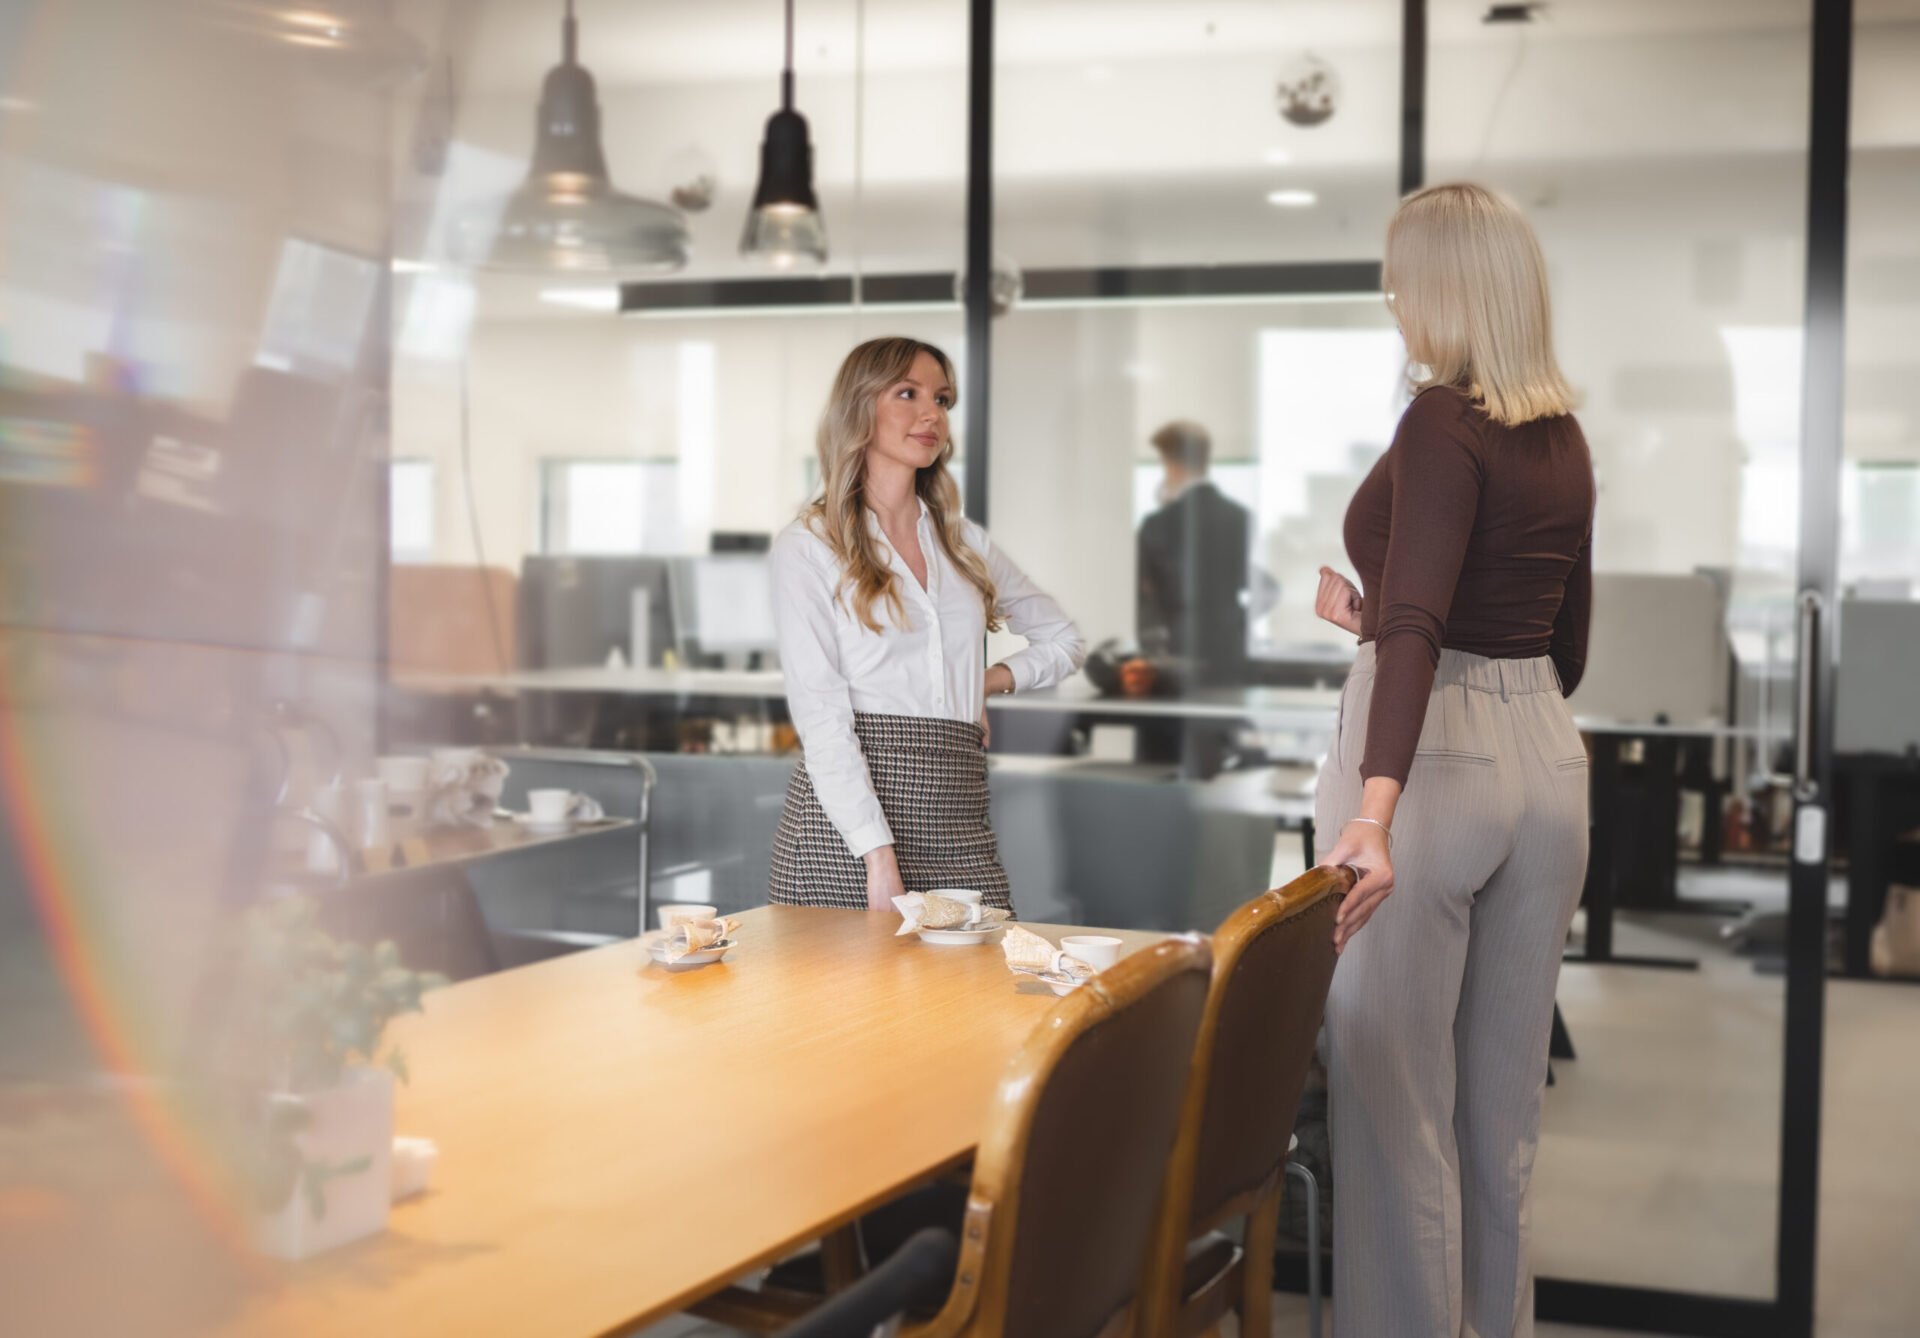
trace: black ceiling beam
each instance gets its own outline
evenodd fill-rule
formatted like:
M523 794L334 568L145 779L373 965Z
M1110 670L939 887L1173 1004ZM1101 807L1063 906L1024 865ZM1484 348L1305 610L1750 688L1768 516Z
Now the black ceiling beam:
M1034 302L1246 297L1283 298L1378 292L1381 266L1375 261L1294 264L1070 268L1031 270L1024 275L1024 300ZM849 276L629 282L620 286L619 311L623 314L712 311L852 305L855 289ZM861 281L861 304L875 307L955 303L955 275L948 273L866 274Z
M1131 267L1029 270L1024 275L1024 300L1170 299L1218 297L1282 297L1377 292L1380 288L1380 265L1374 261L1282 264Z

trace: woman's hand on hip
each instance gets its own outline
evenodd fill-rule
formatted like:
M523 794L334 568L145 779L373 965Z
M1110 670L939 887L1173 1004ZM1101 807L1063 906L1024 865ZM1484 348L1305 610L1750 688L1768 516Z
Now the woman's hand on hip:
M892 898L906 893L897 863L894 846L890 844L876 848L865 855L867 910L872 911L893 911Z
M1321 618L1356 636L1360 634L1363 599L1357 588L1345 577L1329 567L1323 566L1319 568L1320 578L1315 600L1315 613Z
M1011 670L1002 662L988 668L984 677L983 690L983 699L979 721L982 731L982 745L983 751L990 745L991 727L987 702L992 696L1010 694L1015 690L1016 684Z
M1393 890L1395 879L1387 831L1375 823L1355 820L1342 829L1338 840L1322 863L1331 866L1347 865L1354 868L1358 877L1354 888L1346 894L1336 914L1334 942L1337 951L1341 951L1368 921Z

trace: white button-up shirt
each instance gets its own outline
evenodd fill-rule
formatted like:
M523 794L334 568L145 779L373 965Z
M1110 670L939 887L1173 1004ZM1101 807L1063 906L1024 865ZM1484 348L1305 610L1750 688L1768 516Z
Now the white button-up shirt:
M906 615L906 626L896 625L884 600L874 607L879 634L864 626L839 596L845 571L825 541L798 520L775 538L771 553L774 612L790 714L802 742L806 765L822 807L856 858L893 841L854 729L855 712L979 721L984 703L986 613L979 592L946 554L924 501L916 530L928 575L925 589L885 538L876 515L868 511L868 524L891 568ZM981 526L965 522L966 541L984 558L996 586L999 612L1009 628L1027 638L1028 646L1004 660L1019 691L1049 687L1077 671L1086 656L1085 640L1063 610L990 542Z

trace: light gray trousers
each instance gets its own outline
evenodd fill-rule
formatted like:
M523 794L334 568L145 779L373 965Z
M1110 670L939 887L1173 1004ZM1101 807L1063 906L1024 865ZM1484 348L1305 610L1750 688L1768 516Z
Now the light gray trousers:
M1588 760L1549 659L1494 660L1445 649L1441 657L1417 753L1392 825L1396 888L1342 953L1326 1008L1333 1168L1336 1338L1528 1338L1533 1332L1533 1278L1527 1256L1528 1189L1537 1142L1554 993L1566 936L1583 884L1588 842ZM1365 645L1343 692L1339 729L1316 796L1316 852L1322 858L1360 807L1366 726L1374 679L1373 646Z

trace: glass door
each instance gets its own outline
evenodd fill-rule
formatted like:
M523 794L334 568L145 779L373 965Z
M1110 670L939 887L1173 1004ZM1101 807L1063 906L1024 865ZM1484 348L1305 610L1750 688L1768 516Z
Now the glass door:
M1428 5L1425 180L1478 179L1510 195L1532 216L1550 262L1559 357L1579 389L1598 482L1593 633L1588 672L1571 703L1593 753L1593 843L1587 890L1559 990L1560 1021L1533 1183L1532 1248L1541 1317L1677 1332L1789 1333L1808 1281L1812 1148L1802 1145L1817 1126L1818 945L1825 884L1817 737L1801 692L1820 644L1808 562L1831 491L1808 471L1809 426L1824 401L1802 394L1819 356L1808 321L1816 7L1714 7L1670 20L1612 5L1566 4L1518 23L1463 0ZM1810 999L1814 1072L1804 1064Z

